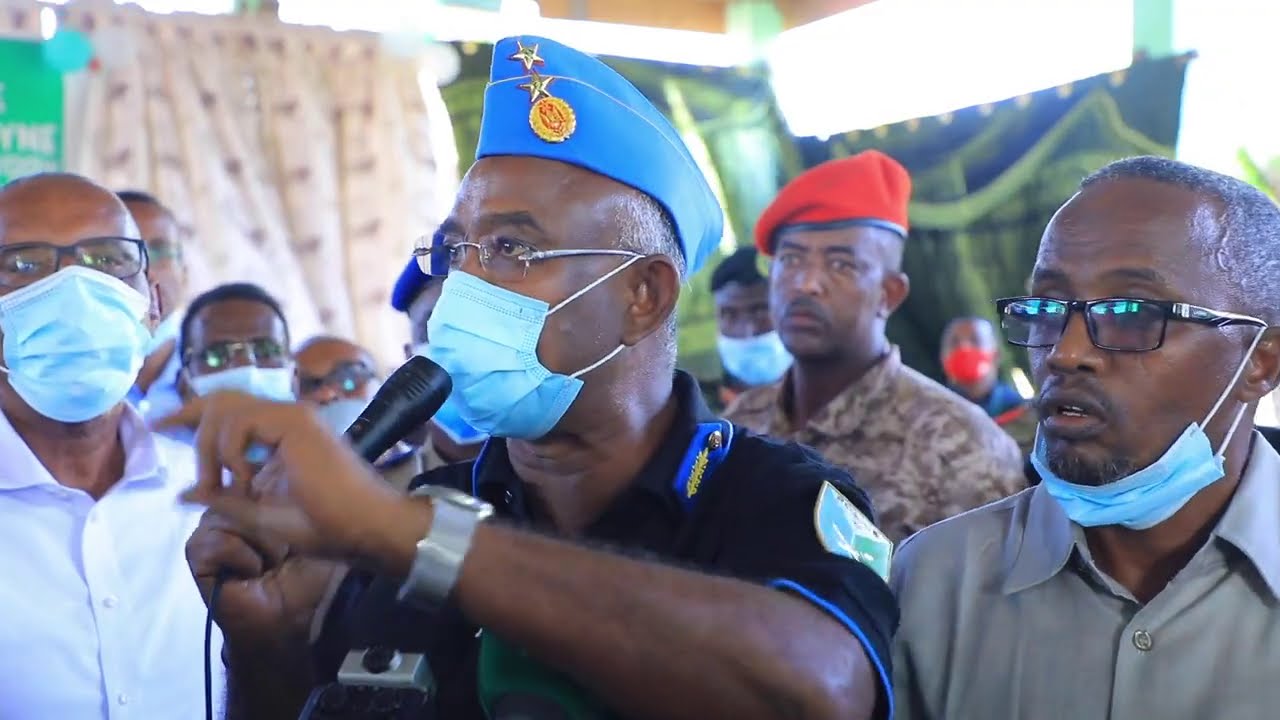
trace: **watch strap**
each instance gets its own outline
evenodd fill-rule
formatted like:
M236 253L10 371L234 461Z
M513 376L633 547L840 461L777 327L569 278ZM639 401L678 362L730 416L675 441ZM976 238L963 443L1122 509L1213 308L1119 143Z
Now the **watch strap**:
M470 547L476 527L494 513L492 505L451 488L427 485L415 490L413 496L430 498L433 505L433 515L431 527L426 535L417 544L414 562L398 594L399 600L430 609L437 607L447 598L456 584L464 558Z

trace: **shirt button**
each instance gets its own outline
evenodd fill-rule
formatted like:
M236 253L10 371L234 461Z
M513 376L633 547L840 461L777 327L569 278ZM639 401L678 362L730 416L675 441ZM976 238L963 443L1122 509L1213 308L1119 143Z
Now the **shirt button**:
M102 601L103 606L108 609L116 608L118 602L117 598L113 595L107 595Z
M120 693L117 697L117 703L122 706L127 705L129 701L129 696L125 693Z
M1151 635L1146 630L1138 630L1133 633L1132 641L1134 645L1139 651L1146 652L1152 649L1153 643Z

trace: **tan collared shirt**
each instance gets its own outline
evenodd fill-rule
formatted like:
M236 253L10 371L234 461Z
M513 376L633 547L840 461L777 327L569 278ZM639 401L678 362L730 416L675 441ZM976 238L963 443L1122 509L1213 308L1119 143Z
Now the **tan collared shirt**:
M1280 455L1255 432L1249 462L1235 495L1209 541L1161 593L1144 606L1095 567L1080 528L1069 520L1043 485L930 528L904 543L894 560L891 584L903 611L893 653L898 720L986 718L1160 720L1249 720L1280 717Z
M825 459L850 471L872 498L879 528L895 542L932 523L1014 493L1025 487L1022 457L1017 445L981 408L934 381L902 364L896 346L881 362L827 404L804 428L793 428L784 408L790 373L776 384L748 389L726 410L727 419L761 433L805 444L817 450Z

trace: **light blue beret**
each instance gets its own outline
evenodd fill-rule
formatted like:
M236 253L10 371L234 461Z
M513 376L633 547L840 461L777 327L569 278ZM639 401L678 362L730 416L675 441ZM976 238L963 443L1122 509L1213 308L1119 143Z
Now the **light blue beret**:
M546 38L524 36L500 40L495 46L489 85L485 91L484 108L476 157L503 156L529 156L565 162L598 173L647 194L666 210L679 237L690 276L698 270L715 250L723 233L723 212L707 180L673 126L633 85L598 59Z

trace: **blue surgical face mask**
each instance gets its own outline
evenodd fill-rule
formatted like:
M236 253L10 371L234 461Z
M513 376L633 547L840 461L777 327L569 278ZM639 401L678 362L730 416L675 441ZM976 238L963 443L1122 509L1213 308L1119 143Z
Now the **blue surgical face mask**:
M0 330L3 334L3 369L13 390L38 413L58 422L80 423L101 416L123 400L135 382L143 361L150 334L144 322L150 303L137 289L103 272L72 265L0 298Z
M327 427L336 435L342 435L360 415L368 405L370 399L360 398L348 398L344 397L316 407L316 412Z
M1260 330L1225 390L1201 423L1192 422L1163 455L1150 465L1123 478L1100 486L1090 486L1071 483L1050 472L1043 438L1037 433L1031 461L1050 495L1056 499L1071 520L1084 527L1118 525L1139 530L1150 528L1168 519L1201 490L1224 476L1223 455L1247 407L1241 406L1216 453L1203 429L1212 419L1235 387L1262 335Z
M547 318L641 258L638 254L553 307L547 303L493 285L480 278L461 271L451 271L443 283L441 296L428 323L428 356L450 374L460 416L467 424L487 435L518 439L535 439L546 435L563 417L584 386L580 377L615 357L626 346L619 344L592 365L568 375L551 372L538 359L537 346Z
M450 395L432 418L431 422L444 433L453 442L458 445L467 445L476 444L484 441L489 437L486 433L470 425L462 418L458 405L459 394L455 392ZM415 355L429 357L427 343L422 343L413 348Z
M792 363L792 357L785 348L777 332L770 331L762 334L746 338L735 338L722 335L717 336L717 346L724 369L732 376L752 386L770 384L780 379Z
M154 353L162 346L169 341L176 340L179 332L184 311L178 310L170 314L162 320L152 333L150 342L146 345L146 356Z
M189 383L193 392L198 395L203 396L222 390L235 390L269 400L280 402L291 402L296 399L293 388L294 372L293 367L265 368L250 365L236 367L208 374L189 377Z

